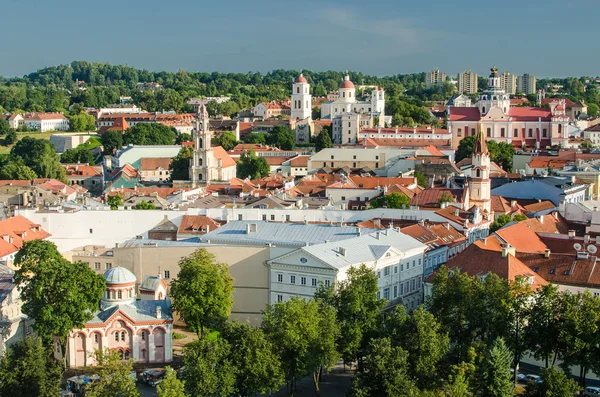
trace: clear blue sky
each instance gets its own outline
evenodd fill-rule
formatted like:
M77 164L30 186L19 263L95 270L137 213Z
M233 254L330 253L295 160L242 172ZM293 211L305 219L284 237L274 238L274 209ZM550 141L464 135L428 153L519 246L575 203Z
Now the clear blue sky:
M486 75L491 65L517 74L526 72L541 76L600 75L600 27L597 20L600 3L596 0L463 0L456 2L437 0L344 0L299 1L283 0L198 0L194 1L122 0L84 1L64 0L4 0L0 6L0 76L20 76L44 67L80 60L125 64L154 71L167 70L238 72L258 71L265 72L273 69L354 70L369 74L384 75L425 71L437 67L451 75L467 69Z

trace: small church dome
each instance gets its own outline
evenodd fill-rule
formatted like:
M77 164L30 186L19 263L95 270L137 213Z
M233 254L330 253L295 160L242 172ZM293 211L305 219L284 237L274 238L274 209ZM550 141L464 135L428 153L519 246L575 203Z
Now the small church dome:
M136 283L136 278L134 274L130 271L122 267L116 267L108 270L104 273L104 277L107 284L115 285L122 284Z
M341 84L339 88L341 89L348 88L355 88L354 84L350 80L348 75L347 74L344 78L344 80Z
M295 79L295 83L307 83L307 81L305 77L304 78L303 74L301 74Z

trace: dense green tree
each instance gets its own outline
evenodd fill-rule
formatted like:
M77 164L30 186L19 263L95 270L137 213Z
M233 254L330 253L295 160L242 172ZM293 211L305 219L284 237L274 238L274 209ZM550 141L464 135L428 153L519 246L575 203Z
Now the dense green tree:
M83 111L79 113L69 117L69 127L70 131L78 131L76 132L85 131L96 131L96 122L94 117Z
M103 152L106 156L107 155L113 154L114 150L120 150L123 146L123 134L119 131L110 130L103 133L101 139L102 140Z
M227 151L231 150L237 145L237 141L233 132L225 131L219 137L214 140L216 146L220 146L224 148L223 149Z
M349 393L350 397L376 397L383 396L406 397L416 397L420 395L419 390L410 378L408 374L408 353L400 347L393 347L389 338L379 338L370 340L365 353L363 368L357 372L353 380L351 389Z
M369 206L371 209L376 208L387 208L402 209L406 209L410 208L410 198L404 194L395 192L375 198L369 201Z
M255 144L260 144L265 145L267 141L267 134L265 133L248 133L244 139L244 143Z
M323 129L320 134L316 137L315 141L316 151L318 152L324 149L333 147L333 143L330 135L328 131L324 129Z
M598 104L592 103L590 103L586 106L588 106L588 113L587 111L588 116L594 118L598 117L599 112L599 108Z
M204 338L210 329L219 329L230 314L233 304L233 280L230 275L226 264L215 262L215 257L205 249L200 249L179 261L180 270L176 279L171 283L171 296L174 309L183 316L187 324L199 337Z
M155 204L154 203L150 201L143 200L141 201L136 203L134 207L137 210L155 210L156 208Z
M313 299L306 301L298 297L294 297L284 303L279 303L268 306L265 310L261 327L275 348L283 369L287 385L288 395L292 396L294 391L297 378L312 372L317 363L314 350L320 334L319 324L320 320L319 306Z
M24 397L37 396L44 397L54 397L58 395L63 371L60 363L54 359L52 349L43 345L40 339L36 337L28 337L23 341L17 342L9 346L0 362L0 396Z
M424 188L428 187L427 177L421 172L420 171L416 171L415 170L414 175L417 179L417 185Z
M250 150L241 154L236 166L236 171L237 177L243 179L247 178L254 179L258 179L270 175L270 168L265 158L256 156L255 152L252 150Z
M514 384L510 372L512 359L510 351L504 342L501 338L497 338L488 349L481 367L481 378L480 387L482 396L497 397L514 397Z
M133 360L122 360L117 351L108 349L104 351L99 350L95 351L96 373L99 377L98 381L89 384L85 392L85 397L138 397L142 396L136 386L135 372L133 370Z
M562 296L557 287L550 284L543 286L536 291L534 298L534 302L528 318L528 325L525 333L527 342L528 349L537 360L542 360L547 368L555 363L559 350L561 324Z
M512 216L512 218L510 214L500 214L494 221L490 226L490 232L494 232L500 229L506 225L511 222L519 222L528 219L525 215L520 214L516 214Z
M275 391L284 384L283 374L279 358L275 353L275 349L270 340L266 338L261 328L255 328L245 324L229 322L221 335L231 346L229 357L230 361L236 369L235 391L242 397L250 397L258 394L266 394Z
M64 168L60 165L58 156L52 144L48 140L42 139L37 139L29 137L24 137L13 146L10 153L13 158L20 157L25 165L32 169L40 178L53 178L65 181L66 180Z
M139 123L127 130L123 135L123 143L126 145L132 144L137 145L173 145L176 137L174 132L168 127L162 124L156 123Z
M4 136L4 141L3 141L5 146L9 146L17 142L18 138L16 131L12 129L10 129Z
M292 150L295 144L295 135L293 131L288 127L284 126L276 126L266 137L267 144L278 147L283 150Z
M179 180L189 180L190 178L189 169L190 171L190 163L193 158L194 149L190 146L183 146L180 150L177 156L173 158L173 160L170 165L171 172L170 177L172 181Z
M185 385L185 389L188 396L203 397L229 397L234 395L237 370L230 360L231 347L224 338L217 338L213 340L205 338L202 338L187 345L184 349L184 361L185 369L184 373Z
M31 180L37 178L37 175L30 167L26 166L20 158L18 158L15 160L11 159L0 167L0 180Z
M312 342L309 367L312 367L313 382L317 396L320 396L320 384L322 373L331 369L339 359L340 355L337 350L337 341L340 335L340 330L335 309L331 304L329 300L321 299L317 299L316 302L319 308L319 317L318 321L319 337Z
M4 118L2 117L0 117L0 135L4 135L8 134L11 130L9 122Z
M181 144L184 142L193 142L193 136L187 133L182 133L176 136L175 144Z
M94 165L94 159L92 154L89 150L85 148L81 148L77 147L78 148L68 149L62 154L60 158L60 162L65 164L70 163L78 163L85 164Z
M524 395L526 397L572 397L581 391L581 387L573 380L569 378L566 374L552 367L542 370L541 375L542 381L541 383L533 382L529 382L526 388Z
M121 206L123 206L123 198L121 195L117 193L117 194L107 196L107 204L110 206L111 210L116 210Z
M362 264L358 267L351 267L347 273L347 278L339 283L335 301L338 321L340 328L340 336L338 340L338 349L346 365L361 359L363 352L369 338L376 333L381 319L381 309L385 306L385 301L377 298L378 282L376 274L366 265Z
M395 310L388 317L385 324L386 333L391 339L393 344L402 347L408 354L408 373L418 386L423 389L434 385L441 378L437 375L438 365L449 349L449 337L432 314L424 310L422 305L409 316L403 306L396 306Z
M92 318L92 314L97 310L99 302L105 290L105 283L103 277L93 272L86 263L82 262L71 263L62 257L53 243L41 239L25 242L15 257L15 265L18 269L15 273L15 283L19 290L23 303L22 312L35 321L32 327L48 346L54 337L58 339L64 355L67 336L75 329L80 329Z
M185 381L177 378L177 372L170 367L165 367L166 374L161 383L158 384L156 388L158 397L186 397L185 390Z
M562 367L569 374L572 366L578 365L580 369L579 378L580 386L585 387L587 374L591 370L600 374L599 355L598 346L600 342L599 332L600 318L600 299L591 295L589 291L579 294L563 293L562 304L561 322L559 334L561 349L558 357L563 360Z

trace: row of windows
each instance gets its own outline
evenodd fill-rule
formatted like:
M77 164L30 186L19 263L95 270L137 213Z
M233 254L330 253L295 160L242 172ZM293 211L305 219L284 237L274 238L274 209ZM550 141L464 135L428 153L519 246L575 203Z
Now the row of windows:
M307 277L301 275L300 280L300 285L304 285L303 286L307 285ZM317 287L318 285L318 279L316 278L311 278L311 286L313 287ZM282 274L277 274L277 280L280 284L284 282L284 275ZM289 283L292 284L296 284L296 276L294 275L290 275L289 278ZM326 279L323 284L328 288L331 284L330 280Z
M270 215L270 221L275 221L275 215L274 214ZM262 220L265 221L267 221L267 215L265 214L262 215ZM285 215L285 217L286 221L290 221L290 215Z
M388 276L390 275L392 266L388 266L383 269L383 274L384 276ZM422 263L422 259L420 257L417 262L417 260L413 260L412 263L412 267L415 268L417 263L418 263L419 267ZM404 271L405 269L405 264L401 263L400 266L400 271ZM393 266L394 270L394 274L398 274L398 266L396 265L397 266ZM406 263L406 270L410 269L410 261ZM377 277L381 279L381 271L377 271Z
M421 283L421 275L417 279L413 279L405 282L398 285L393 285L393 293L392 298L395 299L399 296L402 296L413 292L420 289ZM387 287L383 289L383 298L390 301L390 289L391 288ZM380 290L377 293L377 299L381 299Z
M505 128L500 128L500 137L506 137L506 132ZM547 129L545 128L543 129L542 130L542 135L543 139L548 137ZM516 128L513 131L513 137L519 137L519 130L520 129ZM528 136L529 138L533 138L533 129L529 127L528 132ZM486 133L487 137L491 137L492 136L491 132L492 130L491 128L487 128ZM458 128L457 132L457 136L462 136L462 128ZM475 129L471 127L471 135L475 135ZM465 127L465 132L468 133L468 127Z

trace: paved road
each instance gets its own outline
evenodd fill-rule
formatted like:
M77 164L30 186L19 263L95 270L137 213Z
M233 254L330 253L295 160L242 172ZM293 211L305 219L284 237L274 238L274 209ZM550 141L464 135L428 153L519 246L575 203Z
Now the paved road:
M142 394L143 397L157 397L157 393L156 388L150 386L141 382L138 382L138 388Z

